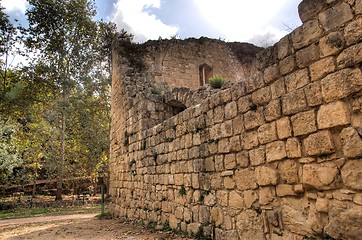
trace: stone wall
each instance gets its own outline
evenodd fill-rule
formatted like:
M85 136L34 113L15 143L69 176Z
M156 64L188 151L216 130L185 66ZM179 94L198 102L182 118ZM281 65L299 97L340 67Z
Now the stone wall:
M155 79L148 69L137 69L118 54L114 55L113 87L112 91L111 168L111 178L110 193L112 197L111 212L118 216L180 230L199 236L207 236L217 239L302 239L306 237L341 239L359 239L362 235L362 66L362 0L324 0L320 1L304 0L298 8L303 25L271 47L258 53L247 78L222 90L217 91L206 88L196 91L174 89L164 95L151 94L150 89ZM175 115L172 105L168 104L173 98L182 103L188 108Z

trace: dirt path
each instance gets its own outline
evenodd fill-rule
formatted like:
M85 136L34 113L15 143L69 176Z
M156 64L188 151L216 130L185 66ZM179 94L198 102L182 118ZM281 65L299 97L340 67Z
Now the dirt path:
M130 224L122 222L116 219L108 220L98 220L94 218L95 214L79 214L75 215L55 216L7 220L0 220L0 239L13 240L23 240L27 239L42 240L74 239L81 240L85 239L106 240L110 239L139 240L147 240L156 239L160 240L171 239L185 240L186 239L175 235L171 233L168 233L153 231L144 227Z

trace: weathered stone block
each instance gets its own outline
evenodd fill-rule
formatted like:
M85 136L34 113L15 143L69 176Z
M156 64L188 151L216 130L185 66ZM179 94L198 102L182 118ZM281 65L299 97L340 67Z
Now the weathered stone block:
M357 14L362 14L362 2L357 0L356 0L355 5L355 10Z
M221 134L220 133L221 138L229 137L233 135L233 127L232 120L227 120L229 121L226 121L222 123L221 124L220 128ZM212 139L215 139L213 135Z
M277 140L278 136L277 138L276 126L275 122L271 122L273 123L265 124L263 125L258 128L258 138L260 143L263 144L264 144Z
M235 178L236 184L238 189L243 190L245 190L256 189L257 187L255 176L255 172L251 170L247 169L243 169L235 172Z
M271 94L270 87L267 86L267 87L262 88L258 90L252 94L252 100L254 104L259 105L265 105L270 102L271 98Z
M256 192L251 190L248 190L243 192L244 200L246 207L247 208L251 208L253 204L258 198L258 196Z
M342 51L338 57L337 58L337 64L338 68L354 67L356 65L362 62L362 43L359 44L355 45L354 45Z
M311 80L314 81L318 80L324 77L330 73L334 72L336 68L335 64L335 60L334 57L328 57L323 59L322 59L310 65L309 69L310 67Z
M211 219L215 224L216 227L218 227L222 225L223 221L224 217L223 219L223 214L222 210L218 207L215 207L211 209Z
M279 139L284 139L290 137L292 134L291 124L289 119L287 116L276 121L277 133Z
M232 120L232 126L234 134L234 135L237 134L242 134L240 133L244 132L244 120L242 115L238 115L237 117Z
M290 158L298 158L302 156L301 150L301 146L300 141L296 138L289 138L286 143L286 147L287 157Z
M237 105L235 101L233 101L231 102L227 104L226 103L225 110L225 118L226 120L231 119L237 116L238 111L237 110Z
M269 122L277 119L281 117L281 106L280 101L279 99L275 99L271 101L270 102L265 108L264 113L266 121Z
M279 60L283 59L289 55L291 54L291 46L289 37L291 37L288 35L284 37L277 43L278 54L278 58Z
M258 167L257 167L255 171L256 181L260 186L275 185L277 184L279 180L279 176L278 171L270 167L262 166Z
M315 19L316 19L318 15L322 10L325 5L325 1L324 0L322 1L305 0L303 0L298 6L298 10L301 21L304 23L310 20Z
M272 99L278 98L285 94L286 91L284 82L284 78L281 78L277 80L271 85L271 89Z
M285 184L281 184L276 187L276 192L277 196L281 197L288 196L296 196L296 193L294 191L294 186L292 185Z
M344 69L334 73L330 74L321 81L322 91L323 97L326 102L330 102L338 100L358 91L362 90L362 74L360 69L351 69L347 68L349 69Z
M319 81L310 84L305 87L304 88L305 95L307 100L308 106L312 106L310 107L316 106L322 104L323 100L322 92L320 83Z
M329 222L327 226L325 227L325 231L328 235L334 239L359 239L362 235L362 228L360 227L362 224L362 206L356 206L350 209L342 209L345 210L334 217L331 217Z
M262 164L265 163L265 158L266 160L265 153L265 146L262 146L256 149L253 149L249 151L250 165L253 166L257 166Z
M343 129L340 135L340 136L342 140L343 150L344 156L349 158L360 157L362 156L362 139L360 135L358 134L357 130L352 127L348 127L348 128Z
M275 191L274 187L262 187L260 188L259 189L259 203L262 205L266 205L273 201L275 196Z
M303 173L302 182L305 188L314 188L318 190L323 190L334 189L338 186L339 182L340 181L336 181L338 177L339 171L338 167L333 163L329 162L328 163L318 164L307 164L303 166Z
M241 209L245 207L245 205L243 197L236 191L231 191L229 195L229 207L239 209Z
M233 152L239 152L241 149L241 145L240 136L233 136L235 137L231 137L230 140L230 151Z
M291 92L297 89L301 88L306 85L310 82L309 77L309 73L307 68L304 68L304 69L296 71L286 76L285 77L285 83L287 90L287 92Z
M346 41L348 46L359 42L361 39L362 41L362 20L361 18L357 18L359 19L355 20L346 26L345 30L344 31ZM358 2L360 2L359 0Z
M248 153L247 151L245 151L237 153L236 158L237 163L240 167L244 168L249 166L249 162Z
M303 68L308 66L312 63L320 59L320 52L319 47L317 44L313 44L309 46L300 50L296 53L296 61L297 65L299 68Z
M242 148L248 150L253 148L257 146L258 146L259 142L258 140L258 136L256 131L251 131L253 132L247 132L242 135L241 140L241 144Z
M221 139L218 143L218 152L221 153L226 153L230 152L230 143L228 138L224 138L226 139Z
M262 217L257 212L253 210L248 209L244 211L243 211L237 216L236 221L236 227L238 235L237 237L221 238L218 239L263 239L264 235L262 225Z
M322 198L318 197L316 201L316 210L320 212L323 212L328 213L329 211L329 204L330 200L326 198Z
M265 122L262 110L259 110L259 109L255 111L248 111L248 112L244 114L244 119L245 129L250 130L248 129L252 129L261 125Z
M304 149L305 153L311 156L316 155L320 155L332 153L335 151L334 143L333 142L331 133L328 131L323 131L312 134L305 139L303 141Z
M345 44L345 41L342 33L340 32L333 32L329 34L321 39L319 45L320 43L320 47L321 57L324 57L332 55L340 51L344 48Z
M348 104L342 101L337 101L326 105L322 105L319 110L318 113L317 117L318 127L319 129L323 129L337 126L349 124L351 120L350 119L350 113Z
M249 95L242 97L237 101L238 109L238 110L240 113L244 113L246 112L250 109L250 105L252 104L251 96Z
M318 40L324 31L319 27L319 23L318 20L312 20L307 22L306 22L301 26L294 30L291 35L294 48L299 49L304 47Z
M278 64L275 64L265 69L264 74L264 80L267 84L268 83L278 78L279 76L279 71Z
M236 159L235 154L229 154L225 155L224 159L225 169L234 169L236 166Z
M225 108L220 106L216 107L214 110L214 115L213 113L214 119L214 123L220 123L224 121L225 112Z
M298 165L296 161L294 160L286 160L279 163L278 168L280 174L280 178L281 182L289 184L294 184L299 182L298 173Z
M280 61L279 67L280 69L280 73L281 75L285 75L291 72L296 68L296 64L295 57L296 56L292 55Z
M307 104L304 92L302 89L298 89L298 90L292 92L282 97L282 105L283 113L287 115L295 114L304 110L307 108Z
M225 177L224 180L224 188L229 189L234 189L235 185L235 182L233 178L231 177Z
M320 22L325 30L328 31L337 28L341 26L345 23L353 19L353 14L350 5L344 2L339 5L333 7L319 14L319 18Z
M220 190L216 192L216 197L217 201L220 206L225 207L228 205L228 191Z
M285 143L282 141L275 141L277 142L273 142L266 145L266 158L267 162L270 162L280 160L285 158L286 156Z
M316 119L315 115L314 110L309 110L311 111L302 112L295 115L291 117L291 119L293 127L294 136L298 136L308 134L316 131L317 130L316 123Z

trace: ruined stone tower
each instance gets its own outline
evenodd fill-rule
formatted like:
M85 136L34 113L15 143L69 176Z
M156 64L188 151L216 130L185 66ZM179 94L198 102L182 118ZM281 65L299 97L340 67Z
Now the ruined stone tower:
M230 43L204 38L199 39L150 41L143 44L132 44L126 41L115 44L113 55L110 176L111 212L118 216L180 230L189 234L217 239L302 239L306 237L344 239L360 239L362 235L362 0L303 0L299 7L299 13L303 24L270 48L262 50L248 44ZM207 85L209 77L218 75L229 81L222 89L214 89Z

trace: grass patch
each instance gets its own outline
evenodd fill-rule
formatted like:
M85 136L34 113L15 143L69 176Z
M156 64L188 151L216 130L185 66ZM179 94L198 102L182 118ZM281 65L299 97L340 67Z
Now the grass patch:
M76 206L78 207L62 207L48 208L50 207L42 208L43 207L35 208L31 208L27 209L23 208L18 208L10 210L1 211L0 214L0 218L1 220L5 219L24 218L38 216L49 216L58 215L73 214L92 213L96 213L100 211L100 206L84 207Z

